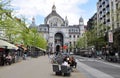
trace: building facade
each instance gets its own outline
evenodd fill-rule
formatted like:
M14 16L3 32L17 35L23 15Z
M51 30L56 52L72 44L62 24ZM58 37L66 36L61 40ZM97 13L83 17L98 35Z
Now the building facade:
M69 22L66 16L64 20L56 11L56 6L54 5L52 6L52 10L51 12L44 20L44 24L41 24L38 26L35 25L35 20L33 17L32 25L31 23L30 28L35 27L37 28L38 32L42 34L44 38L48 41L49 51L56 52L56 51L60 51L64 50L62 48L66 46L67 50L66 51L70 50L71 52L74 45L74 47L76 46L76 42L78 39L79 38L83 35L85 29L84 28L84 22L82 17L80 17L79 22L79 24L77 25L69 25ZM71 46L71 50L70 48Z
M96 13L88 20L87 25L87 30L91 30L95 28L96 28L97 20L97 13Z
M97 33L99 37L101 33L105 34L106 38L107 36L107 41L109 45L109 46L113 46L113 48L115 48L119 49L118 51L120 51L120 36L119 32L120 34L120 0L98 0L97 5ZM112 39L112 42L110 42L110 39ZM111 33L112 35L112 36L108 34Z
M98 33L102 30L106 29L105 30L107 31L112 30L114 31L116 28L120 27L120 13L119 15L120 11L120 8L119 10L120 6L120 1L118 0L99 0L97 3L97 23L98 29L101 29L97 31L99 32Z
M114 14L112 26L114 27L113 34L114 41L113 44L117 52L119 52L119 57L120 55L120 0L113 0L113 4L112 2L114 9L113 7L113 12Z
M112 10L111 8L112 16L111 14L112 18L112 26L113 30L118 29L116 28L120 28L120 0L112 0L111 2L111 6Z
M97 31L98 29L97 34L99 37L101 30L102 32L105 28L106 30L106 31L110 29L111 27L112 29L111 24L112 21L111 16L111 8L110 4L111 0L98 0L97 5Z

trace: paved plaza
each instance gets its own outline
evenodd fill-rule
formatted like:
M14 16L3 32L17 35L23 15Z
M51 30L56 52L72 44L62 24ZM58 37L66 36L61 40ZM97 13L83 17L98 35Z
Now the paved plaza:
M51 64L50 60L47 55L45 56L41 56L37 58L29 58L26 60L13 64L9 66L0 67L0 78L64 78L64 76L56 76L54 72L52 70L52 64ZM76 69L74 69L74 72L72 72L70 77L65 76L67 77L65 78L85 78L83 74L83 73L80 72Z

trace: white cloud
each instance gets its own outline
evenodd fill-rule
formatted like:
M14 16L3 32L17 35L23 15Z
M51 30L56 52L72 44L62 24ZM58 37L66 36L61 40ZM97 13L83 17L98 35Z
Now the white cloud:
M65 18L65 16L67 16L69 21L69 24L77 24L79 23L79 19L80 17L84 12L85 11L80 8L79 9L79 5L86 3L88 0L13 0L11 4L13 7L17 7L15 9L16 15L22 15L26 17L27 18L31 18L31 20L33 16L39 16L37 15L45 17L51 12L52 6L55 2L57 13L58 11L58 15L59 13L61 17Z

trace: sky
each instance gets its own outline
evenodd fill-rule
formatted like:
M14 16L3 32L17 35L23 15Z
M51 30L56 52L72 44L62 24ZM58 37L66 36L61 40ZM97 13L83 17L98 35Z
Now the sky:
M18 17L24 17L26 18L28 23L30 24L32 21L33 16L35 19L36 26L37 25L44 24L44 20L46 16L51 13L53 4L55 4L56 8L56 11L64 20L66 16L67 16L69 23L69 25L75 25L79 24L79 19L81 16L84 20L84 24L86 25L88 20L93 16L96 11L96 4L98 0L12 0L11 4L12 8L13 6L14 12L13 14Z

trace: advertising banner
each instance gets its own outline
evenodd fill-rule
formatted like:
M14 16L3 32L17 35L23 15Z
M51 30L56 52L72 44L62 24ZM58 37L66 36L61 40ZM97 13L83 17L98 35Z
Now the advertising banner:
M110 30L110 32L108 32L108 37L109 43L113 43L113 34Z

